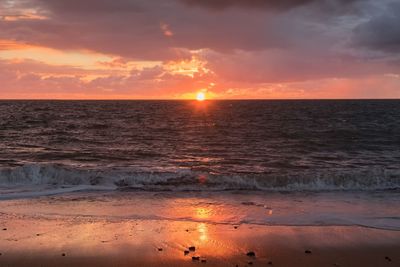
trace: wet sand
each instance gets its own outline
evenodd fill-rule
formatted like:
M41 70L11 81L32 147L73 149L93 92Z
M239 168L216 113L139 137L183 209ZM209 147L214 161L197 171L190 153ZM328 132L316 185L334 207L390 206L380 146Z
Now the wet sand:
M0 266L27 266L31 267L42 266L86 266L229 266L400 266L400 231L377 229L358 226L280 226L248 224L244 222L240 224L216 223L179 219L138 219L87 215L87 201L57 201L53 199L45 198L0 203ZM69 209L80 210L80 215L52 212L56 201L58 209ZM120 209L114 202L108 205L97 200L91 204L106 208L110 213L114 207ZM15 213L11 211L7 204L14 206ZM193 245L195 250L185 254ZM207 211L199 215L207 217ZM164 211L173 213L178 211L172 210ZM249 252L254 252L255 256L248 255Z

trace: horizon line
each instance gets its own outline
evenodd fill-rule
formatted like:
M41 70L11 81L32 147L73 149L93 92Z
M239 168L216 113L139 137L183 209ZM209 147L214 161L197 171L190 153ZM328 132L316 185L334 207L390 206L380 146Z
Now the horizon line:
M102 99L90 98L86 99L64 98L0 98L0 101L194 101L199 102L195 99L156 99L147 98L117 99L119 98L113 99L112 98L106 99ZM283 101L281 100L288 101L301 101L324 100L400 100L400 97L395 97L391 98L239 98L231 99L227 98L213 99L207 99L202 102L223 101Z

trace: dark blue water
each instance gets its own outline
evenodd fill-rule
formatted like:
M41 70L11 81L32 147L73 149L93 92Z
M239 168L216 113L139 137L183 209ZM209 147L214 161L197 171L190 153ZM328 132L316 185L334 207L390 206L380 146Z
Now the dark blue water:
M316 100L312 101L209 101L203 102L181 101L0 101L0 184L39 183L64 184L112 184L122 187L165 187L204 188L313 189L367 189L398 188L400 184L400 100L360 100L354 101Z

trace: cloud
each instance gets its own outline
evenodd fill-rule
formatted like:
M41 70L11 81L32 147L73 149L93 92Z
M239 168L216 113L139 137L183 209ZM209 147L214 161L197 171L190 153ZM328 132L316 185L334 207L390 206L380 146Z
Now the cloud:
M371 49L376 50L387 52L400 52L400 3L391 3L388 7L383 14L378 15L373 17L366 22L361 24L355 28L354 33L353 41L355 45Z
M305 97L313 93L320 97L334 94L339 83L326 81L349 80L352 88L374 75L379 82L385 74L399 75L400 71L398 41L399 31L398 6L389 4L390 0L375 1L369 0L301 0L297 1L257 0L170 0L116 0L110 1L88 0L0 0L1 11L14 19L8 19L0 14L0 56L1 96L27 92L32 94L59 97L70 95L74 97L95 98L115 97L120 98L173 98L207 88L217 96L248 97L298 96ZM395 92L388 87L400 84L394 77L387 85L387 92ZM373 86L369 86L368 94L372 95ZM318 83L324 86L324 90L318 90ZM362 89L352 91L362 95Z
M138 13L143 12L144 8L143 1L121 0L106 1L92 0L31 0L30 2L35 7L39 6L47 8L54 11L65 13L84 14L115 13L121 14L122 13Z
M271 50L273 51L254 52L238 51L234 54L230 55L221 55L214 52L209 52L204 54L204 58L208 62L207 67L212 70L219 79L225 82L250 83L256 84L271 83L288 83L335 78L358 79L372 75L383 75L387 73L400 73L399 65L393 64L389 64L385 61L377 60L364 60L350 55L333 53L326 53L326 51L315 52L314 54L297 51L288 52L283 50Z
M15 4L19 10L34 8L38 13L49 18L44 20L34 20L0 21L0 38L17 40L60 49L86 49L102 53L143 60L172 60L178 57L190 58L190 50L210 49L221 52L230 53L237 49L249 51L276 48L288 48L302 44L306 41L318 41L319 35L325 35L330 34L316 29L319 24L324 24L322 17L318 22L308 21L314 14L304 14L304 10L289 14L277 14L251 13L238 9L230 9L217 14L206 9L194 9L182 4L181 0L167 1L158 0L148 1L142 0L88 1L68 0L32 0L28 1L16 0ZM193 5L217 6L262 7L290 8L307 3L318 3L310 0L292 1L189 1ZM326 2L345 3L339 0L331 0Z
M217 9L222 9L231 7L235 7L260 8L282 9L286 9L291 8L309 3L316 0L272 0L268 1L264 0L180 0L184 3L194 6L200 6Z
M45 14L47 19L43 20L22 20L10 21L0 20L0 38L11 39L59 49L85 49L103 53L123 56L138 59L155 60L175 58L178 52L183 56L187 56L184 50L172 45L168 37L172 31L167 31L160 26L161 22L167 25L168 21L164 19L163 9L166 5L161 1L122 0L108 1L94 1L56 0L52 1L44 0L15 0L13 6L8 6L9 11L25 12L34 8L41 14Z
M220 10L233 7L244 8L260 9L279 10L287 10L301 6L314 3L321 4L327 4L331 5L334 4L347 5L357 0L332 0L328 1L324 0L180 0L184 3L190 6L199 6L214 9Z
M174 98L179 98L188 92L195 92L202 88L206 87L211 81L211 76L203 72L194 72L192 76L185 73L175 72L170 69L172 64L182 64L182 62L169 62L168 65L160 65L152 67L137 68L128 73L118 72L107 72L103 70L98 71L75 68L67 66L55 66L31 60L18 61L0 60L0 81L2 82L0 90L0 98L69 98L100 99L111 98L128 99L137 98L144 99L155 98L159 99ZM92 75L93 79L86 79Z

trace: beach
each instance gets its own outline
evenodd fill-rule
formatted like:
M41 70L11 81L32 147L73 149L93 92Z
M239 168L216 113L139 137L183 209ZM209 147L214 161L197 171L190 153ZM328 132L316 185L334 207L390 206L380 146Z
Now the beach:
M36 198L4 200L0 202L0 266L191 266L397 266L399 261L400 235L398 219L399 209L395 204L399 192L385 193L384 200L376 193L297 193L286 194L282 193L232 192L203 193L189 192L180 193L164 192L80 192ZM386 209L379 214L378 209L392 204L392 210ZM373 212L376 219L367 220ZM330 215L322 217L325 212Z

